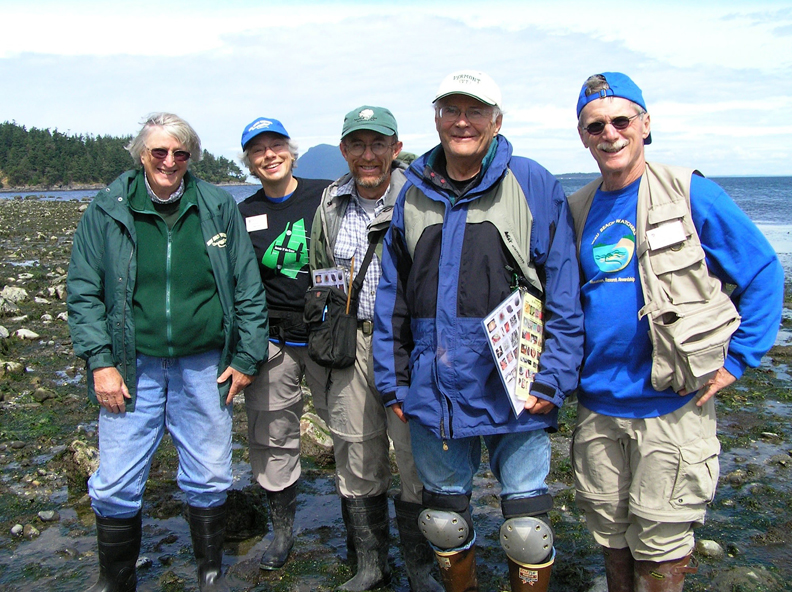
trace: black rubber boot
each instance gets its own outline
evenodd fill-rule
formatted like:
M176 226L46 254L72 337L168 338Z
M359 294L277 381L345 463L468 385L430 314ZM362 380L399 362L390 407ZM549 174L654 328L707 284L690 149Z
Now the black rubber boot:
M279 492L267 491L267 496L274 537L271 543L262 556L259 567L264 570L277 570L285 564L294 545L293 532L293 527L296 511L297 482Z
M190 531L198 570L199 592L229 592L229 588L222 574L222 563L226 513L225 505L207 508L188 507L188 512Z
M431 575L432 568L435 563L435 555L429 543L419 529L418 524L419 516L423 508L421 504L406 502L396 498L394 502L401 551L408 577L411 592L443 592L443 588Z
M359 498L342 498L342 503L345 504L348 517L348 532L352 535L357 562L357 574L338 589L353 592L361 592L380 587L390 581L390 568L388 564L389 536L389 522L387 493L376 496Z
M100 567L99 580L86 592L135 592L137 581L135 566L139 555L141 543L141 513L133 517L125 519L105 518L96 515L96 523L99 561Z
M352 572L357 572L357 556L355 551L354 540L350 524L349 515L346 504L344 502L344 497L341 498L341 506L342 516L346 531L347 562Z

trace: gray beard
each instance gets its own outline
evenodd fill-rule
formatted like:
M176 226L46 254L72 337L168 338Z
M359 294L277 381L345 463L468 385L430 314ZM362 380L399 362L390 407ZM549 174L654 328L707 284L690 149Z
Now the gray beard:
M385 180L389 178L389 172L384 172L381 176L374 180L364 180L358 177L355 177L356 184L362 187L369 188L375 188L380 186Z

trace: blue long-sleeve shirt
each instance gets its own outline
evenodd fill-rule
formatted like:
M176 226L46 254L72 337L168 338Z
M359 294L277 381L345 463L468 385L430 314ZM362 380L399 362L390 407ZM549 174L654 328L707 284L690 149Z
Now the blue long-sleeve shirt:
M620 190L611 192L598 190L591 207L582 236L580 254L583 284L581 290L585 322L585 352L578 399L587 408L602 414L621 417L655 417L674 411L688 402L696 393L683 397L670 390L658 393L651 386L652 347L647 318L638 319L638 312L644 304L636 257L630 248L635 242L636 208L640 179ZM710 271L724 283L736 285L730 296L743 320L731 340L725 369L737 378L741 377L747 366L755 367L773 344L779 327L783 298L783 269L773 249L759 230L724 191L712 181L693 175L691 181L691 213Z

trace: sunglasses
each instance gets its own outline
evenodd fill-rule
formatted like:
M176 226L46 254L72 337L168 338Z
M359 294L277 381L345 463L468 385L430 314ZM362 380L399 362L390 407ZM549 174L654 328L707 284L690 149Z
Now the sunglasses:
M147 148L147 149L153 158L159 160L165 160L171 151L163 148ZM172 153L174 161L183 163L189 160L191 153L185 150L174 150Z
M596 136L601 134L604 130L607 124L610 123L615 129L620 131L627 129L630 125L633 119L642 115L644 113L639 113L631 117L623 116L619 116L607 122L594 122L582 128L590 135Z

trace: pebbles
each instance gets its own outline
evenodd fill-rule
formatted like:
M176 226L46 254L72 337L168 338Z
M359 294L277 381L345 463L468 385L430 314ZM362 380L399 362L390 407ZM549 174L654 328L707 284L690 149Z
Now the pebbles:
M24 289L19 287L9 286L5 286L0 292L0 297L9 302L16 304L25 300L28 298L28 292Z
M56 522L60 520L60 515L57 511L53 510L47 510L38 512L38 516L41 521L46 523L51 522Z
M40 335L32 331L27 329L21 328L14 333L17 338L22 339L34 340L39 339Z
M696 553L704 557L717 560L723 559L725 555L725 552L722 546L713 540L703 539L696 541Z

